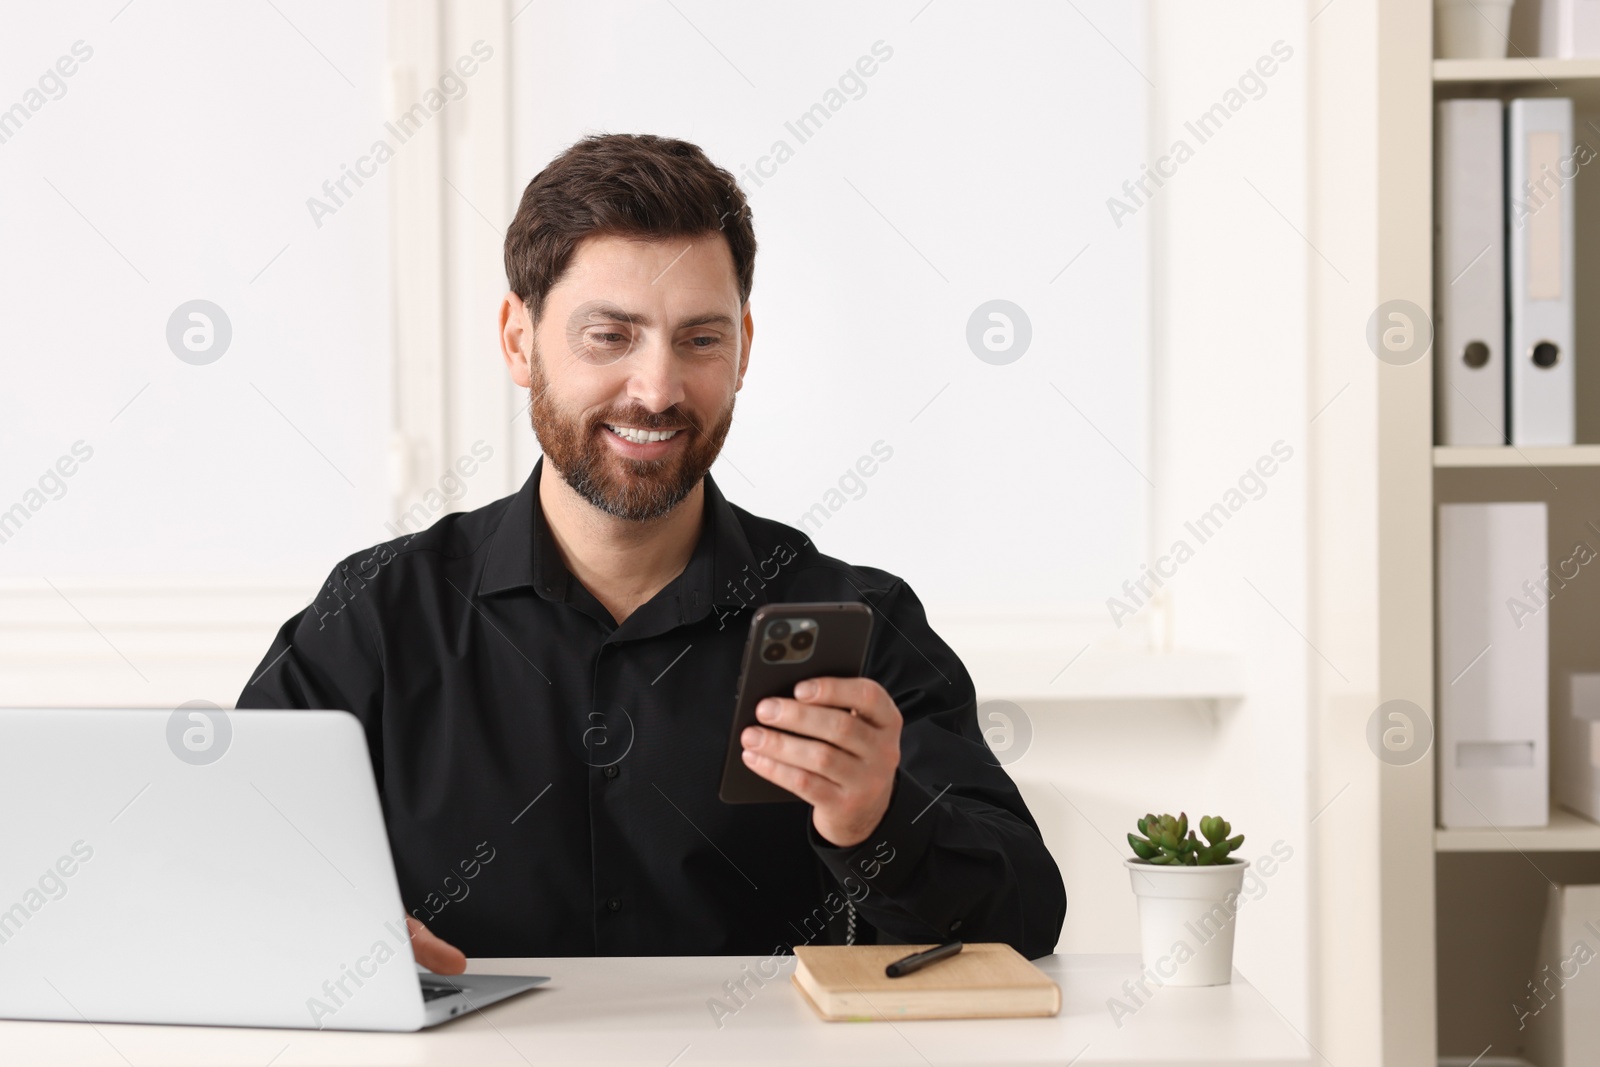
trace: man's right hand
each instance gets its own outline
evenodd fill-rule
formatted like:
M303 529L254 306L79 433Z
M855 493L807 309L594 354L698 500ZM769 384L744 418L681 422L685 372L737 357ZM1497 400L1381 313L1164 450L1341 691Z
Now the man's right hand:
M408 915L406 919L415 961L437 974L452 975L463 973L466 969L466 957L460 950L432 934L425 925Z

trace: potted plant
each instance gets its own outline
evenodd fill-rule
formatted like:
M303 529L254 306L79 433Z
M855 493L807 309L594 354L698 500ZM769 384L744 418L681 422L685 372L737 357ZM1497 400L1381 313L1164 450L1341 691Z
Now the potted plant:
M1159 984L1185 986L1220 985L1231 981L1235 915L1247 861L1228 857L1243 844L1244 835L1230 836L1232 825L1220 817L1201 817L1199 826L1202 842L1189 827L1185 812L1178 816L1149 814L1136 822L1141 835L1127 834L1136 857L1125 860L1138 901L1143 964Z

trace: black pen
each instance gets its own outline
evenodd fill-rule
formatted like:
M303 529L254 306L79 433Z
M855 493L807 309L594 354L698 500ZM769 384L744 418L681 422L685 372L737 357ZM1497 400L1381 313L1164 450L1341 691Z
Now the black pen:
M886 975L891 978L897 978L918 970L934 962L956 954L961 951L963 944L960 940L953 940L932 948L908 956L888 964L885 969Z

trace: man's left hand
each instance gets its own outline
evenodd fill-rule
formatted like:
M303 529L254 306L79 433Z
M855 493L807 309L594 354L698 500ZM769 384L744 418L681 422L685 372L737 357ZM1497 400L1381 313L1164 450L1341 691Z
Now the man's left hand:
M813 823L819 835L839 848L860 844L875 830L888 808L899 761L902 717L893 699L877 682L866 678L823 677L801 681L795 687L794 698L768 698L757 704L757 720L778 730L749 726L741 735L744 763L757 773L813 805Z

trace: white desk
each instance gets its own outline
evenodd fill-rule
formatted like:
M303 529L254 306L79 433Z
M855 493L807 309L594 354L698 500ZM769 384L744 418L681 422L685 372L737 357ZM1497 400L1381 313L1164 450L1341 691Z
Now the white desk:
M694 1064L965 1065L1229 1065L1233 1067L1304 1067L1312 1052L1260 994L1236 974L1230 986L1191 989L1151 987L1154 995L1118 1028L1106 1004L1139 969L1136 956L1110 956L1053 956L1036 962L1063 987L1063 1010L1053 1018L830 1023L818 1019L790 983L794 957L783 958L784 968L719 1027L706 1003L748 964L753 972L763 957L637 957L473 960L472 971L550 975L551 984L437 1028L414 1034L24 1022L0 1022L0 1064L104 1064L110 1067L206 1064L288 1067L317 1064L628 1065L687 1067Z

